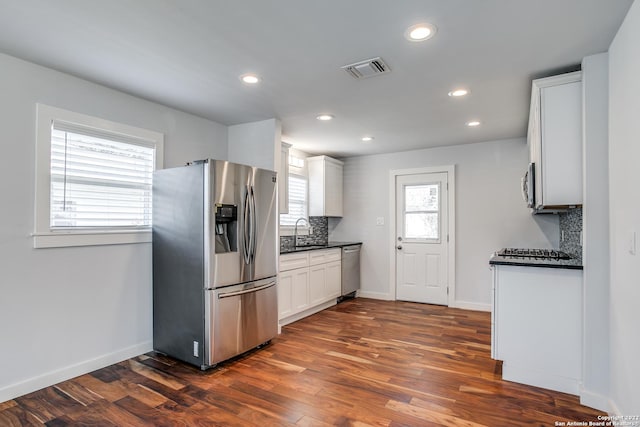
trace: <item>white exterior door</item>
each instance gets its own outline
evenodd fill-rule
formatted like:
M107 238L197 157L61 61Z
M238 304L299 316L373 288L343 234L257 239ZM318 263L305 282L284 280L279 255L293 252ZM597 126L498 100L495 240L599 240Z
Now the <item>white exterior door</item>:
M448 174L444 172L396 176L396 237L395 241L396 251L396 299L400 300L434 304L447 305L448 297Z

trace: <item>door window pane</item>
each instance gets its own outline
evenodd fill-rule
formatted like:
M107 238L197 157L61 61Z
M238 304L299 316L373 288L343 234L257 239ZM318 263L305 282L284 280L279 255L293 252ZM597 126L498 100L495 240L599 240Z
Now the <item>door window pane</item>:
M439 184L430 184L428 185L405 186L405 212L428 211L439 211Z
M433 184L405 185L404 189L404 238L409 239L436 240L440 240L439 216L440 205L439 194L440 184L435 183Z
M439 226L438 222L439 217L438 213L406 213L405 218L405 238L410 239L439 239Z

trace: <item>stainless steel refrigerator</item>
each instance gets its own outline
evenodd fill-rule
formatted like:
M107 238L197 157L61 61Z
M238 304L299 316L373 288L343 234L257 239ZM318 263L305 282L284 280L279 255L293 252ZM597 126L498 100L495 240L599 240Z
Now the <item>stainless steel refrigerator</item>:
M276 230L278 219L276 208L276 172L210 159L196 162L187 166L155 171L153 182L153 344L155 350L204 369L270 341L277 333L277 253Z

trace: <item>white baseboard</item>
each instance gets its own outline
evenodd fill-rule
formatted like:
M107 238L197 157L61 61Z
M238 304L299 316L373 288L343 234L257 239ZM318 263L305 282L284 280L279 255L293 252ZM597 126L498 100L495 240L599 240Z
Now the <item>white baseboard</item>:
M611 402L609 398L600 394L581 388L579 396L581 405L587 406L604 412L611 413Z
M358 297L365 298L375 299L389 301L395 300L394 299L391 295L387 293L375 292L359 290L357 294Z
M477 303L473 302L461 301L455 301L451 308L457 308L476 311L491 312L491 304ZM357 294L358 297L367 298L390 301L394 300L393 296L389 293L375 292L359 290Z
M612 416L621 416L623 415L616 404L613 400L609 399L609 409L608 414Z
M477 303L473 302L461 301L454 301L454 304L450 307L455 308L477 311L491 312L491 304Z
M4 402L58 383L93 371L108 366L153 350L153 346L151 341L147 341L124 349L88 360L50 372L1 388L0 389L0 402Z

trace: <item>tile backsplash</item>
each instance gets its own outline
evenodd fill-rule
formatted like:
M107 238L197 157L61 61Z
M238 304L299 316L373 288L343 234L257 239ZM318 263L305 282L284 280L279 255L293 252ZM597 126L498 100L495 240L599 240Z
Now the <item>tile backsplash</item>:
M583 229L582 212L582 208L574 208L559 214L560 240L559 249L569 254L578 259L582 259L582 233Z
M328 242L328 217L316 217L310 216L309 221L310 225L313 229L313 233L309 235L298 236L298 245L326 245ZM294 236L280 236L280 249L291 247L294 245Z

